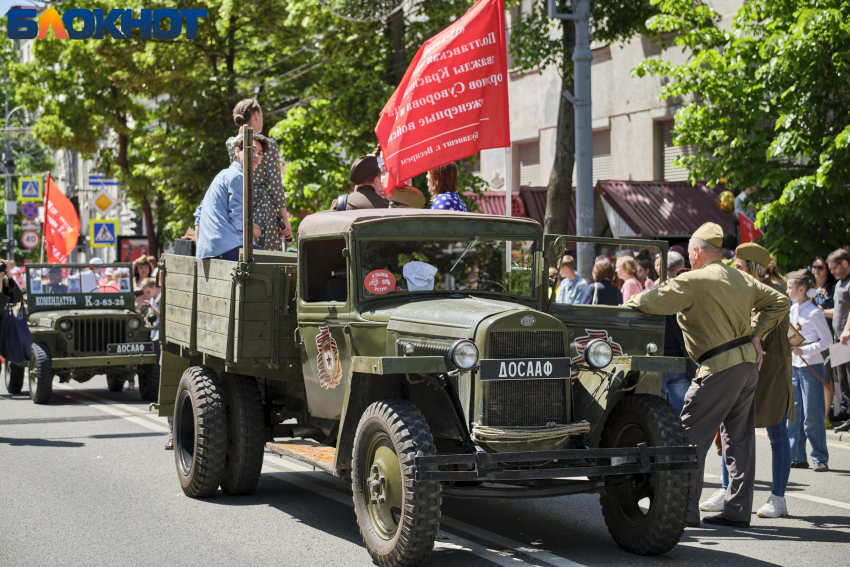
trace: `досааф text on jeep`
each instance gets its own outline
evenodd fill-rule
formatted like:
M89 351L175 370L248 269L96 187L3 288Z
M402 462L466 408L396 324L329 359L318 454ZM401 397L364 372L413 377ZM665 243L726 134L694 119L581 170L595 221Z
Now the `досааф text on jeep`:
M545 237L536 221L473 214L392 209L313 214L300 223L298 253L243 250L240 262L167 255L163 257L160 415L174 415L175 464L184 493L193 497L251 493L258 482L265 448L306 462L333 475L352 478L354 506L365 545L375 562L383 566L420 564L431 552L439 528L442 498L530 498L598 492L609 531L620 546L634 553L652 555L669 551L681 538L697 455L674 408L659 396L662 371L684 371L684 361L654 355L664 339L664 319L625 308L550 304L546 264L554 264L575 237ZM580 239L602 249L667 244L635 240Z
M158 391L159 370L155 344L150 341L150 330L146 328L142 315L134 312L134 296L130 274L131 264L31 264L26 267L27 303L32 344L32 352L28 368L5 364L7 390L20 393L26 373L31 399L37 404L48 403L51 397L54 377L58 376L61 383L74 380L83 383L100 374L106 374L109 390L120 391L128 378L138 375L140 396L146 401L155 401ZM114 279L105 280L104 272L108 269L118 274Z

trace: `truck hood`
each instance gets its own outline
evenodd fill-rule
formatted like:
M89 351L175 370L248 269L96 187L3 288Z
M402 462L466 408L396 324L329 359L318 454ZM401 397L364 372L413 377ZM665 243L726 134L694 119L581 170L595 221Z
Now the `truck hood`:
M530 311L531 309L515 303L469 296L470 297L421 301L408 304L394 308L389 316L387 330L420 335L440 336L456 338L473 338L478 325L487 318L510 311Z

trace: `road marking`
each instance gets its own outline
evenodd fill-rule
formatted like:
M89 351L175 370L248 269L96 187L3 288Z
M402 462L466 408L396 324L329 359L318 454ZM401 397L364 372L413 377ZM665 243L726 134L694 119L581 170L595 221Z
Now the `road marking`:
M61 384L56 384L60 389L73 391L76 394L85 399L74 399L78 403L92 407L108 414L122 418L130 422L155 432L164 433L168 432L168 426L151 420L149 416L144 415L137 411L128 411L134 407L114 402L86 392L82 392L72 387ZM131 415L134 413L138 415Z
M444 525L464 532L475 537L503 547L515 553L521 553L535 559L560 567L585 567L580 564L548 552L532 548L525 544L446 516L442 516L440 522ZM275 476L282 480L292 483L337 501L353 507L353 503L350 492L346 495L312 481L299 478ZM503 555L497 551L479 545L469 541L458 538L462 543L460 545L474 554L500 565L516 565L520 563L527 563L517 557ZM300 463L267 455L264 459L269 466L287 469L292 472L315 472L314 468ZM436 547L440 547L442 542L446 541L443 537L457 537L440 530Z
M831 447L844 449L845 450L850 450L850 444L846 444L838 443L827 441L826 444ZM756 434L763 437L767 437L766 432L756 431Z
M786 492L786 497L802 499L846 509L850 509L850 504L842 502L810 495L790 492ZM722 476L708 473L704 473L705 477L720 478Z

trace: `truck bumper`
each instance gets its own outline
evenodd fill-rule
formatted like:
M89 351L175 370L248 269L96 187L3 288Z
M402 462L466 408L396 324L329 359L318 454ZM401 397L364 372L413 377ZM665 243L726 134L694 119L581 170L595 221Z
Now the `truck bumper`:
M557 479L574 477L646 474L669 471L698 470L698 448L694 446L662 447L649 447L642 442L637 447L625 448L572 449L566 450L506 453L486 453L422 456L415 457L414 466L415 480L420 481L487 481L492 482L522 480ZM461 465L472 469L456 471L439 470L440 466Z
M134 366L158 363L158 354L144 354L142 355L125 355L120 357L116 355L58 358L52 358L52 369L58 369L76 368L113 367Z

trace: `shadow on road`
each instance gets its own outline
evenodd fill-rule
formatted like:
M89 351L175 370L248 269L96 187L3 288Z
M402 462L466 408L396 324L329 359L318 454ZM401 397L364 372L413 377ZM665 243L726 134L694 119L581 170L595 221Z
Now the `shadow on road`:
M44 439L26 439L6 438L0 437L0 444L7 444L14 447L26 447L24 446L37 447L64 448L75 448L84 447L85 443L79 442Z

